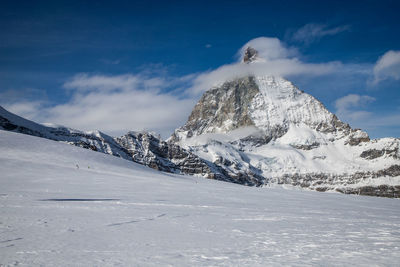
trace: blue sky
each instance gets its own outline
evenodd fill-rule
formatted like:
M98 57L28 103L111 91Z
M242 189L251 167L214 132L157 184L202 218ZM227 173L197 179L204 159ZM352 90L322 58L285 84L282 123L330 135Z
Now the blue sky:
M166 137L186 120L193 106L213 78L222 78L220 69L227 70L238 61L238 52L244 45L255 38L266 37L264 44L277 44L271 52L284 49L283 59L300 63L298 72L288 71L291 66L282 65L282 74L301 89L322 101L328 109L353 126L363 128L373 137L400 136L400 22L398 18L400 3L396 1L279 1L2 1L0 12L0 104L11 111L39 122L53 122L85 130L99 129L116 136L130 130L154 130Z

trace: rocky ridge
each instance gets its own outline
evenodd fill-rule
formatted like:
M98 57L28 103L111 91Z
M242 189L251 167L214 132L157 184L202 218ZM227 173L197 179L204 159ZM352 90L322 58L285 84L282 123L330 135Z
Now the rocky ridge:
M232 179L226 175L216 166L211 163L205 161L194 154L176 145L162 141L160 138L148 132L130 132L123 136L115 138L98 131L85 132L61 126L55 127L44 126L22 118L5 110L4 108L0 107L0 129L31 135L56 141L64 142L73 145L123 158L161 171L193 175L198 175L213 179L217 179L232 182Z

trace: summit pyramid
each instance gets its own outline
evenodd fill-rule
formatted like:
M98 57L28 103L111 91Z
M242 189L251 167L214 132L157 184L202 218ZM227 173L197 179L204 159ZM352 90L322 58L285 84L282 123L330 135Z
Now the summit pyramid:
M222 168L235 182L250 185L264 185L271 186L279 184L304 187L321 191L335 190L340 192L372 195L395 196L400 195L400 140L395 138L387 138L371 140L366 132L359 129L354 129L346 123L341 121L314 97L298 89L294 84L282 77L266 75L248 75L227 81L206 91L193 109L185 125L175 130L169 141L179 145L205 160L213 163ZM259 60L257 51L249 46L244 52L241 64L253 64Z

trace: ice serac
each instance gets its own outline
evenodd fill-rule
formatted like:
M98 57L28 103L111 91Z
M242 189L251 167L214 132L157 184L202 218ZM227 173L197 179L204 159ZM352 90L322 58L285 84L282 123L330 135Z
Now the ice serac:
M244 183L272 186L279 184L286 184L324 191L336 190L340 192L391 197L400 197L400 140L395 138L387 138L371 140L366 132L352 128L326 109L323 104L312 96L300 90L289 81L281 77L268 75L262 76L250 76L233 79L206 91L194 108L186 124L175 131L169 141L185 148L202 158L219 166L231 177L240 176ZM242 64L256 64L258 53L250 47L245 50Z

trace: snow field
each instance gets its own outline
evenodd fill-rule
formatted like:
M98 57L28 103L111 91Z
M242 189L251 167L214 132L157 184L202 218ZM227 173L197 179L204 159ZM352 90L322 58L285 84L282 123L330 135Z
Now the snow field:
M199 178L161 173L140 165L112 156L44 139L0 130L0 265L59 266L256 266L354 265L361 266L381 265L396 266L400 261L400 201L393 199L271 188L261 188L249 187Z

